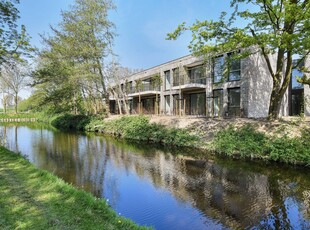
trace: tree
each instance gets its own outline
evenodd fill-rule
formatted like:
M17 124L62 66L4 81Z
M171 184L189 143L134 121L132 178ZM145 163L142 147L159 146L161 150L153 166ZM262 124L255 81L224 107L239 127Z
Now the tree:
M3 94L1 101L4 109L4 113L7 113L7 108L12 105L13 99L12 95L8 94L4 92L2 92Z
M70 10L62 13L62 20L57 29L52 27L53 35L48 37L43 37L45 43L47 48L40 53L41 64L34 74L35 84L38 88L43 87L53 86L51 94L46 95L46 101L50 101L54 108L57 110L57 100L62 102L64 110L66 105L70 105L70 111L77 113L91 112L92 106L92 113L97 113L101 110L108 110L108 106L102 107L103 100L107 103L109 99L106 85L107 81L104 71L107 57L112 53L112 44L115 35L113 31L114 27L113 23L108 20L108 11L115 8L111 0L75 0L75 4L71 6Z
M305 66L303 66L299 69L303 74L304 75L297 77L297 81L300 83L305 84L310 86L310 77L309 77L305 74L310 74L310 70Z
M279 115L281 101L288 87L291 77L292 69L299 65L293 65L293 55L299 55L300 62L304 61L310 50L310 0L231 0L230 5L235 9L231 16L227 18L226 13L222 13L218 21L198 21L189 27L184 23L180 25L173 33L168 34L168 39L175 39L184 31L191 30L193 38L189 47L195 55L204 55L207 57L211 57L217 54L239 50L244 50L234 58L243 58L259 51L265 59L273 83L272 88L269 105L269 119L277 119ZM246 25L238 28L235 24L238 20ZM273 67L271 58L274 54L277 66ZM241 4L246 4L246 10L238 10ZM247 48L252 46L252 50Z
M135 79L135 86L136 92L140 93L139 94L138 109L138 113L141 114L142 112L142 107L141 96L141 92L143 89L143 84L141 79L137 79L136 81Z
M0 0L0 65L8 59L12 58L19 59L25 55L29 55L33 50L29 43L29 36L27 35L25 26L21 24L20 30L17 24L17 20L19 19L19 12L15 5L19 3L19 0Z
M21 90L25 89L26 85L27 86L29 74L27 70L28 68L23 64L19 63L14 60L9 61L11 62L7 62L4 64L2 64L1 69L0 81L3 86L3 91L8 95L6 96L10 95L14 98L15 112L16 113L18 113L17 108L18 103L20 100L19 94ZM5 99L4 101L5 105L7 102ZM6 97L7 100L10 97Z
M152 83L155 91L160 90L159 88L160 88L162 84L162 80L160 74L158 74L152 77ZM160 108L159 104L159 100L158 95L156 92L155 103L155 113L156 115L160 114L159 108Z

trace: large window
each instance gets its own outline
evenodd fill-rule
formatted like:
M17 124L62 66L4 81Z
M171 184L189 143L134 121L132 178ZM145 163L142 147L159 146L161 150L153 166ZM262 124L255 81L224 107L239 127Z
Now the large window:
M213 90L213 116L221 116L223 108L223 90L221 89L217 90Z
M188 83L195 83L202 84L206 84L206 81L205 70L201 64L200 66L196 66L194 67L188 68L189 81L191 81Z
M213 75L213 79L214 83L217 83L222 81L223 77L224 61L224 56L220 56L215 58L214 57L214 62Z
M168 95L164 97L165 99L165 114L169 114L170 112L170 96Z
M179 68L175 68L174 70L173 68L173 86L177 86L180 85L180 81Z
M204 93L197 93L195 94L190 94L190 115L205 115L206 113L206 94Z
M171 87L170 82L170 71L166 71L164 72L165 78L165 90L170 90Z
M297 77L302 77L303 75L303 73L297 69L293 69L292 72L292 89L302 89L304 88L303 84L298 82L296 78Z
M232 89L228 89L228 110L229 116L240 116L240 101L241 103L240 96L240 88L230 88Z
M233 81L240 80L241 70L241 64L240 59L232 59L232 55L234 54L230 53L228 54L229 64L230 64L229 67L229 75L228 77L229 81Z
M300 77L304 74L298 69L300 68L294 68L292 71L291 81L290 100L290 115L294 116L295 115L300 115L304 110L304 86L303 84L298 82L296 77ZM300 63L299 67L303 67L304 65L303 61L302 63ZM296 65L298 60L294 60L294 65Z

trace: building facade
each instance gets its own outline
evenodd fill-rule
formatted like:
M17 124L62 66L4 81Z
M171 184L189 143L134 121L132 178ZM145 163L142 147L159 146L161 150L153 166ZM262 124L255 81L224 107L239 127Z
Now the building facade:
M272 87L272 81L267 66L263 57L258 54L254 54L246 58L239 60L231 59L232 53L228 53L216 57L209 63L200 58L189 55L145 70L123 79L116 85L112 85L116 91L122 91L116 95L111 95L110 100L110 109L111 113L119 113L123 108L126 102L128 110L132 114L149 114L184 115L214 117L240 117L259 118L268 116L269 100ZM310 94L309 86L305 86L297 84L295 76L299 74L297 70L294 70L291 84L283 99L281 107L281 116L296 115L303 113L310 116L310 107L306 100ZM305 64L310 63L309 57Z

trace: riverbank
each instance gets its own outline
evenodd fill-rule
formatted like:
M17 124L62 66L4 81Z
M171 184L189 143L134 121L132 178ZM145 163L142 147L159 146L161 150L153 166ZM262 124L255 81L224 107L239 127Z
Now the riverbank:
M3 229L95 229L146 229L143 227L139 227L131 221L117 215L108 205L104 200L95 198L90 194L84 191L76 189L50 173L36 168L21 156L8 150L0 146L0 228Z
M202 149L208 152L224 155L235 158L254 159L261 159L267 161L283 162L289 164L310 166L310 120L298 118L288 118L278 121L271 121L260 119L246 119L242 118L232 119L216 119L185 117L161 116L110 116L109 118L101 119L69 115L58 117L52 121L52 125L58 128L62 128L66 127L93 132L105 133L113 136L121 138L147 142L158 143L169 146L173 146L192 147Z
M39 114L31 113L0 113L0 123L18 122L36 122L37 120L40 116Z

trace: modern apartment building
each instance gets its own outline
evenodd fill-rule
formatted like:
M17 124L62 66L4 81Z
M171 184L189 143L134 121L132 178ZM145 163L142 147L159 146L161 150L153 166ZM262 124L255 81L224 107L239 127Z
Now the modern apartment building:
M211 62L206 63L203 59L189 55L145 70L123 79L116 85L111 86L118 95L111 95L110 100L110 111L113 113L119 113L120 108L123 109L124 103L127 103L131 114L151 114L184 115L215 117L246 117L253 118L268 117L269 99L272 87L272 80L269 74L265 61L261 55L255 54L241 60L234 60L230 58L232 54L228 53L214 58ZM294 70L292 81L288 90L283 99L281 107L281 116L296 115L303 113L308 116L310 115L310 105L306 101L307 97L310 103L310 91L309 86L300 84L297 82L295 77L299 75L298 70ZM310 64L310 57L305 63Z

